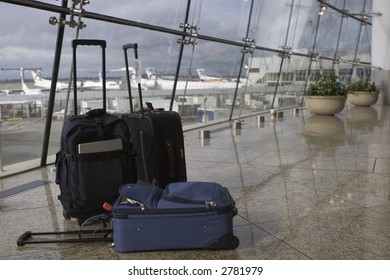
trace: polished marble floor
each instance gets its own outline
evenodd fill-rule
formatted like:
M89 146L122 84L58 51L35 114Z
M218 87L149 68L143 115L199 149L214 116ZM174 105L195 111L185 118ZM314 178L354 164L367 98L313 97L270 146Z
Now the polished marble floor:
M390 106L377 105L372 107L362 108L347 106L343 112L331 117L312 116L304 110L297 113L292 110L283 111L283 115L272 119L269 113L264 115L264 121L257 116L241 120L241 130L228 123L207 127L211 135L210 139L201 139L199 130L186 131L185 135L188 181L214 181L228 187L238 206L238 214L234 219L234 233L241 240L237 250L219 251L175 251L132 253L118 253L106 243L74 244L30 244L18 247L15 240L25 231L52 231L78 229L77 221L63 219L61 206L57 198L59 191L57 184L50 183L0 200L0 259L156 259L234 259L309 260L359 260L390 259ZM0 192L36 180L54 180L55 174L51 166L1 179Z

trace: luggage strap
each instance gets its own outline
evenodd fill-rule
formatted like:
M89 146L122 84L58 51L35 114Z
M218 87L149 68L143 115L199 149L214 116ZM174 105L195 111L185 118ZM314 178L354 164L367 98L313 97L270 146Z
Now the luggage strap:
M56 165L62 161L64 159L69 159L73 160L75 158L74 155L71 154L66 152L62 149L56 153L56 157L55 162Z
M104 132L103 123L101 119L97 118L95 118L95 120L97 127L97 139L100 141L104 140Z

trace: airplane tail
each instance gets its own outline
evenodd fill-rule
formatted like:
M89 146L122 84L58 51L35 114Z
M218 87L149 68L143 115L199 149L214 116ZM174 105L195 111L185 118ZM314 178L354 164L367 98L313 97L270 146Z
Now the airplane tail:
M24 70L28 70L26 69L21 68L20 71L21 81L23 93L25 95L33 95L42 94L42 91L39 89L32 89L28 88L28 87L25 82L24 77Z
M28 93L30 90L24 82L22 82L22 88L23 94L28 94Z
M205 73L205 69L196 69L196 71L198 74L200 81L205 82L216 82L223 81L223 79L222 78L214 77L207 76Z
M27 94L30 90L25 83L24 76L24 69L22 68L20 68L20 75L22 88L23 94Z
M31 72L34 82L36 83L38 81L42 81L43 79L42 75L39 71L31 70L29 71Z
M203 69L196 69L196 71L198 74L200 81L203 81L207 79L207 76L205 74L205 70Z

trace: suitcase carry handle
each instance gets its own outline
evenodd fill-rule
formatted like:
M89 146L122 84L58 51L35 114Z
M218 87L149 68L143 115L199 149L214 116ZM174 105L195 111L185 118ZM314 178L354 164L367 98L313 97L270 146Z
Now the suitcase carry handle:
M126 50L130 48L137 49L138 48L138 44L136 43L132 44L131 43L123 45L123 50Z
M129 97L130 107L130 112L133 113L134 111L132 101L131 83L130 78L129 67L127 51L129 49L134 49L134 54L136 61L138 58L138 44L136 43L133 44L131 43L123 45L123 47L125 60L126 72L126 76L127 80ZM142 84L138 83L138 90L140 103L141 111L142 116L144 113L142 97L142 90L141 85Z
M89 117L101 117L105 115L106 114L106 110L104 109L93 109L89 111L85 114Z
M76 56L76 52L77 46L100 46L102 50L102 84L103 106L103 110L106 110L106 69L105 56L106 42L105 40L93 39L76 39L72 41L73 55L73 77L74 99L74 115L77 115L77 73Z
M72 47L74 48L78 46L78 45L89 46L101 46L102 48L106 48L106 44L107 45L105 40L93 39L76 39L72 41Z

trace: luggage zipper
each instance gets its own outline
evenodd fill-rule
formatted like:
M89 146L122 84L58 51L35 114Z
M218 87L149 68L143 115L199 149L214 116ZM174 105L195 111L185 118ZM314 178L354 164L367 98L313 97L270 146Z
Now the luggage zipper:
M201 214L199 215L212 213L219 214L226 214L231 212L235 209L230 206L225 207L216 207L211 209L203 208L162 208L164 209L158 208L148 208L143 210L141 209L135 209L123 208L119 207L115 209L115 206L113 209L113 217L117 219L128 219L130 215L162 215L162 217L165 215L178 215L176 214L184 215Z
M140 202L136 200L126 197L122 197L120 201L120 205L126 204L130 204L134 205L135 204L140 206L141 210L145 210L145 205Z
M212 201L205 201L206 207L208 209L215 207L217 207L218 206L216 202Z

